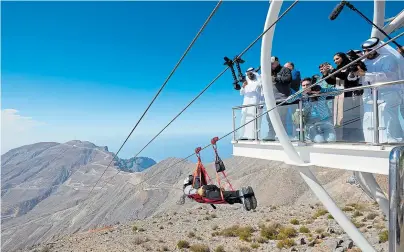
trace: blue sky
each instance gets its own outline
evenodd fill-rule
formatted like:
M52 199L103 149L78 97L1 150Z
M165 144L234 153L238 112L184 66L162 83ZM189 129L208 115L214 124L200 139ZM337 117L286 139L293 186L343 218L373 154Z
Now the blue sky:
M99 145L108 145L111 151L117 150L207 17L217 2L2 2L2 113L8 108L8 118L14 121L4 128L4 117L2 121L2 134L8 136L8 143L2 141L2 153L12 147L39 141L53 141L62 142L74 139L87 140ZM253 2L231 2L225 1L137 129L121 152L120 157L131 157L218 74L223 70L223 56L233 57L239 53L262 32L269 4L265 1ZM310 2L302 1L277 25L273 51L280 59L281 63L292 60L305 77L317 72L318 63L331 60L335 52L359 48L361 43L370 36L371 27L355 13L346 7L336 21L329 21L328 16L338 2ZM242 98L232 87L232 80L230 70L220 79L174 123L167 130L156 143L149 146L142 154L160 160L170 156L184 157L191 153L197 145L207 145L213 136L222 135L232 130L231 107L241 104ZM244 57L246 61L242 68L259 65L261 40ZM353 1L354 5L372 20L373 2ZM403 6L402 2L388 1L386 5L386 18L395 15ZM230 137L220 143L226 157L231 155ZM19 120L27 124L18 132L12 132ZM282 9L286 9L292 2L286 1ZM398 42L404 43L401 37Z

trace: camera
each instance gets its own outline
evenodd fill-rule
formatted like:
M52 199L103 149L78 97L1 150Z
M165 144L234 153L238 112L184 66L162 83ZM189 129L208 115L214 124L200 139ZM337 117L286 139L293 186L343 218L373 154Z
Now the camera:
M313 75L311 78L311 82L312 84L317 83L317 82L320 78L320 76L318 75Z
M321 91L321 86L319 85L313 85L315 86L311 87L310 91L313 92L317 92Z
M240 90L241 88L241 87L238 83L239 81L237 79L234 68L234 62L227 57L225 55L224 60L225 60L224 65L228 65L232 73L233 79L234 80L233 84L233 88L236 90Z
M352 78L354 77L354 72L358 71L358 67L359 65L361 69L365 71L367 71L366 65L361 61L359 61L354 64L348 67L347 70L349 73L349 77ZM349 50L346 54L351 62L356 60L359 58L360 58L354 50Z

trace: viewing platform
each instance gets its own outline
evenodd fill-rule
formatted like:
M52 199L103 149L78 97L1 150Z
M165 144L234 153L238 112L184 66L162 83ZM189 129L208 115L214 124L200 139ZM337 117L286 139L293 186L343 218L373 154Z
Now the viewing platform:
M294 148L305 162L321 167L333 168L387 175L389 171L389 158L391 150L396 146L404 144L403 138L387 139L385 122L377 116L369 118L369 112L365 116L363 111L369 111L379 116L385 109L385 93L386 87L392 88L393 92L402 92L398 85L404 83L404 81L395 81L361 87L346 89L342 92L361 91L362 95L353 97L333 96L326 100L313 102L313 107L318 107L321 102L329 108L329 117L319 123L328 121L335 131L335 141L320 143L313 141L309 134L303 135L320 122L303 124L302 113L298 113L298 123L292 121L292 115L301 109L304 111L302 101L298 101L293 104L285 104L278 108L282 121ZM281 161L286 163L290 162L282 146L277 139L268 139L268 118L264 115L234 132L232 141L233 147L233 155L247 157L270 160ZM233 107L233 130L239 129L243 113L247 115L243 124L253 120L255 116L251 116L250 113L260 115L264 113L264 104ZM342 119L335 123L339 118L335 114L338 103L343 110ZM401 127L404 128L404 122L398 107L396 110ZM332 93L326 93L309 97L326 96ZM367 131L363 130L364 120L366 121ZM379 129L375 133L374 128Z

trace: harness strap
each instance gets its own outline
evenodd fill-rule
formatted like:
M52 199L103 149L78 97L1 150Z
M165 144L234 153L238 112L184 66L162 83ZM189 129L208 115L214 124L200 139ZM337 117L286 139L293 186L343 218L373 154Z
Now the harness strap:
M198 160L196 168L194 171L193 175L193 181L192 185L195 189L195 182L197 177L199 177L200 183L199 187L200 186L204 185L205 183L207 184L211 184L211 179L205 168L202 163L200 155L201 147L199 147L195 149L195 152Z
M234 190L232 184L230 182L227 177L225 172L223 170L222 173L224 176L226 180L229 185L229 187L230 187L233 192Z
M195 186L196 178L199 177L200 183L200 187L204 185L211 184L212 184L212 181L203 164L200 155L201 147L197 147L195 150L196 155L198 162L195 170L194 173L192 186L195 188ZM221 180L218 172L222 173L232 191L234 191L233 187L226 175L224 165L219 156L217 149L216 143L219 139L217 136L210 141L214 150L215 154L216 165L218 165L220 169L215 169L216 173L216 178L218 185L220 193L221 199L224 203L224 195L222 190L221 189ZM204 201L204 197L191 197L195 200L199 202Z
M216 173L216 176L217 180L220 193L222 201L223 199L224 201L224 196L222 190L221 191L221 186L220 179L218 173Z
M220 158L218 153L216 144L219 139L218 137L215 137L211 139L211 143L214 150L215 154L216 165L220 166L223 165L222 169L220 171L223 175L232 191L234 191L234 189L232 185L226 175L225 170L224 164ZM216 175L219 186L220 187L221 187L220 178L219 176L217 166L216 168ZM223 194L221 190L222 199L223 198Z

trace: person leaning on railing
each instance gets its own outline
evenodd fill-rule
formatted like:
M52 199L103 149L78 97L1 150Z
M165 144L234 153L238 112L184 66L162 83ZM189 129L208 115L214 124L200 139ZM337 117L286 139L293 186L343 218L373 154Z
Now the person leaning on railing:
M363 90L355 90L357 91L346 92L342 95L337 97L334 101L334 124L338 126L337 133L337 139L348 141L355 141L353 142L363 141L364 138L362 128L361 117L363 114L362 103L362 99L360 96L363 94ZM344 89L361 86L359 78L355 73L357 69L354 71L348 67L344 69L345 66L351 63L351 59L345 53L339 52L334 55L334 61L337 67L330 73L332 74L336 72L330 79L335 79L336 84L336 88ZM343 69L340 73L336 71Z
M360 67L357 75L361 77L362 85L366 85L398 80L404 79L404 60L402 56L388 44L381 47L379 46L385 43L377 38L370 38L362 44L363 51L368 53L366 58L363 61L367 69L366 73ZM378 116L377 120L379 128L378 137L378 143L393 143L402 142L404 138L402 126L399 119L399 110L404 117L404 104L402 93L404 88L402 84L388 86L377 88L378 100ZM363 97L364 101L363 129L366 142L375 142L373 128L375 119L373 108L373 95L372 90L366 89ZM370 52L374 47L379 47L379 49Z
M305 89L312 84L311 78L304 78L301 84L301 89L305 90L300 94L293 97L293 94L289 96L287 102L291 103L299 99L301 99L303 103L303 120L305 132L307 132L306 139L317 143L330 142L336 142L336 133L332 121L331 114L326 102L326 96L335 96L343 93L343 91L335 88L323 88L318 85L313 86L309 91ZM295 124L299 124L300 120L298 110L293 116L293 120ZM308 96L322 93L328 93L327 95L312 97Z
M271 59L272 78L273 86L274 96L276 100L282 99L286 99L291 93L291 87L292 75L290 69L286 67L281 67L279 60L276 56L272 56ZM275 141L276 137L276 133L274 129L268 113L267 112L266 117L268 125L268 133L266 137L261 140L268 141ZM278 108L278 112L282 122L285 126L287 114L288 108L282 106Z

